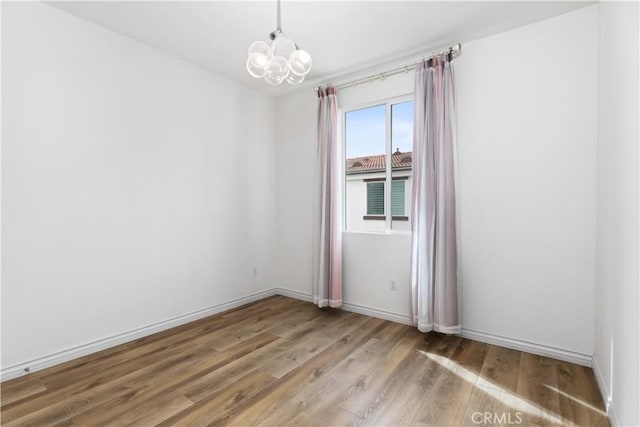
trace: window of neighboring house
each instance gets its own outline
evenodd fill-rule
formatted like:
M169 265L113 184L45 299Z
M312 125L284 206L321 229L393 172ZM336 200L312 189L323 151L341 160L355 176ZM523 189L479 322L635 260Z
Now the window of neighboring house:
M367 215L377 215L384 216L384 182L367 182Z
M391 208L392 216L405 216L405 180L392 180L392 191Z
M345 175L345 229L352 231L367 231L410 230L408 213L410 200L413 127L413 100L401 102L389 102L362 109L347 111L344 115L344 146L346 162Z

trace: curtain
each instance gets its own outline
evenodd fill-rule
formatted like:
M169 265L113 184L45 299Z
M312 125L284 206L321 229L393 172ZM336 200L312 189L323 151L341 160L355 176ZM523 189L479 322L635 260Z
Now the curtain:
M452 66L453 54L446 54L423 61L416 67L415 86L415 106L412 181L412 248L411 257L412 317L419 330L425 332L433 330L444 333L461 333L458 309L455 185L457 151L456 147L454 78Z
M316 159L315 184L313 273L313 293L314 303L321 307L340 307L342 303L342 209L341 158L337 135L338 120L337 109L337 93L335 88L330 87L318 90L317 154Z

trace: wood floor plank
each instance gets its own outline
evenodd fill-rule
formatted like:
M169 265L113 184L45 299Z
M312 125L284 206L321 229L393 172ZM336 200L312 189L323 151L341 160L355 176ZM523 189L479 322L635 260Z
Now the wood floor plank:
M205 345L196 346L190 351L182 350L165 359L122 376L107 375L109 379L104 381L100 378L94 382L76 389L71 385L44 395L20 405L2 411L2 425L32 425L36 426L57 423L97 407L102 407L114 399L130 398L146 390L161 381L167 376L175 376L186 367L203 360L208 361L212 359L213 351ZM136 385L132 393L132 384Z
M185 410L194 404L183 395L169 392L160 396L156 399L147 401L141 404L136 406L129 411L122 411L120 416L108 423L102 424L105 427L140 426L143 425L156 425ZM77 425L84 425L79 423Z
M412 421L412 425L422 425L437 426L449 423L456 425L468 424L471 420L465 418L466 410L477 380L485 363L487 351L487 346L481 343L467 340L460 340L455 349L449 357L431 353L426 355L442 368L436 383L431 387L429 393Z
M562 424L562 419L554 413L552 409L546 410L535 402L531 396L518 394L518 385L524 390L533 390L532 384L525 384L522 379L522 369L527 370L527 376L531 375L531 370L535 371L536 379L532 378L534 382L547 381L554 381L551 373L538 363L529 363L532 359L522 361L523 353L515 350L489 345L486 359L469 400L466 413L463 419L468 422L481 413L493 414L500 421L505 420L514 422L519 419L521 424L526 419L528 423L536 423L544 425L555 425ZM496 418L491 422L496 423Z
M372 338L333 368L328 373L300 391L286 402L280 402L279 407L263 420L263 425L287 425L301 411L313 412L324 402L327 396L333 401L335 394L344 391L343 380L354 375L362 375L381 352L381 343L377 338Z
M245 341L225 351L205 354L198 358L181 360L176 362L171 362L157 374L129 379L122 383L130 389L136 391L119 397L91 410L87 410L69 420L75 425L103 425L116 422L122 414L127 414L142 405L146 405L150 402L154 402L165 394L181 394L174 391L181 386L195 380L208 373L264 346L279 338L265 333Z
M187 409L176 414L172 417L159 424L159 426L187 425L191 426L196 425L226 425L226 419L232 416L236 406L244 400L249 399L256 394L263 388L276 381L275 378L260 371L254 370L220 391L196 403Z
M569 420L577 425L600 426L608 426L609 424L605 412L604 405L600 397L592 370L586 367L559 361L555 361L557 367L558 385L557 391L559 400L560 411L564 419Z
M510 406L514 403L511 397L515 395L518 382L521 352L515 350L494 346L489 346L480 373L475 375L465 370L456 370L457 381L462 381L460 386L466 388L466 407L464 411L456 414L458 422L473 423L474 414L481 413L506 414L507 417L515 418L519 410ZM524 403L520 405L529 408L531 412L536 412ZM473 381L473 387L468 386Z
M447 358L451 356L456 349L460 340L456 337L445 336L440 334L431 333L425 335L423 343L417 347L417 351L407 362L401 378L392 383L386 393L386 399L375 407L365 418L364 425L379 426L409 426L422 406L441 375L446 372L445 368L427 355L432 355Z
M456 362L453 357L460 348L460 342L458 342L450 358L431 353L425 355L440 366L439 374L437 379L429 391L411 423L417 426L440 426L447 423L454 425L462 425L470 395L474 388L478 373L468 369L460 363Z
M291 335L292 331L298 330L301 326L311 322L321 322L323 319L330 318L334 319L351 313L340 311L334 311L327 309L319 309L311 312L308 307L299 307L299 309L294 311L279 324L272 328L269 332L282 337L286 337Z
M1 384L0 423L9 426L173 426L246 426L307 425L312 426L477 425L477 415L494 417L479 424L489 425L609 425L592 371L588 368L447 335L418 332L415 328L340 310L318 308L312 304L277 296L186 324Z
M435 357L434 361L447 370L441 372L436 384L432 387L427 398L414 418L412 423L416 425L431 425L436 426L446 423L459 424L463 425L473 423L468 417L467 410L473 391L477 386L477 380L485 364L488 348L485 344L468 340L460 340L449 358L431 353L430 357Z
M414 328L405 328L404 332L389 352L381 356L379 360L364 374L353 379L348 389L334 403L341 408L361 418L365 417L385 398L387 385L392 382L393 378L399 375L399 370L405 360L417 351L416 344L419 339L418 334Z
M558 381L557 376L556 363L548 358L532 354L522 353L516 393L519 396L526 396L528 401L539 408L542 413L534 414L524 412L522 417L524 425L539 426L562 425L567 421L562 418L559 401L559 394L553 389L557 387Z
M134 381L135 378L144 377L147 373L164 366L169 366L177 360L193 357L200 351L209 356L213 351L209 346L207 334L187 341L183 341L176 345L160 348L150 354L145 353L145 357L136 357L137 353L133 351L132 359L105 369L99 369L90 376L81 375L73 382L65 381L63 386L53 388L49 392L40 393L29 398L3 405L1 417L2 422L5 423L26 413L31 413L47 406L63 397L74 396L111 383L115 381ZM272 335L271 340L276 339ZM80 368L84 373L84 368Z
M271 335L276 335L272 330L277 327L284 321L299 311L308 311L307 307L303 305L298 307L292 307L288 309L282 309L279 312L272 309L257 316L250 318L240 320L228 325L226 328L219 329L211 334L209 338L211 343L211 347L217 351L222 351L238 343L256 336L267 331Z
M340 408L334 408L321 414L311 413L304 411L299 413L284 425L294 427L306 426L315 427L340 426L356 426L360 424L362 420L360 417L345 410Z
M359 318L351 313L349 315L341 317L339 321L333 325L324 323L304 340L293 343L285 351L262 366L261 370L277 378L280 378L304 363L323 350L336 340L353 330L359 323Z
M265 420L304 389L324 376L337 364L375 335L387 322L379 319L373 319L359 316L360 323L358 327L315 356L306 363L281 378L276 385L271 387L234 417L228 420L229 425L238 426L266 425Z
M476 341L466 340L460 340L454 351L450 357L453 362L473 373L479 374L483 368L489 347L485 344Z
M393 340L382 340L378 338L372 338L350 354L318 380L304 388L297 394L285 402L263 422L268 425L282 425L288 423L292 415L302 411L312 412L323 408L324 404L332 401L337 407L336 400L346 391L350 384L348 380L362 375L392 348L398 338L396 333L403 329L403 325L396 325L392 324L383 329L389 331L388 336L394 336Z
M484 379L492 383L495 387L515 392L517 385L519 374L520 360L522 352L502 347L494 346L490 346L488 350L486 357L480 373Z
M29 426L37 427L45 425L52 425L64 420L68 417L87 409L92 408L112 399L131 392L127 387L120 385L110 385L109 386L97 387L61 400L51 404L46 407L33 412L21 413L19 418L15 418L7 417L9 421L3 421L2 425L7 427L20 426L24 427Z
M46 392L47 388L40 378L33 378L28 381L24 381L9 383L4 383L0 385L0 396L3 404L9 404L24 399L26 399L33 395ZM24 379L29 378L29 376L25 376Z
M276 341L244 357L238 359L215 371L201 377L179 390L192 400L197 401L206 398L220 389L229 385L249 372L258 369L265 371L264 367L271 363L274 359L288 353L289 349L294 347L301 342L313 341L317 334L322 334L324 329L332 324L328 318L326 323L307 322L298 326L295 332ZM351 319L353 316L340 316L333 320L338 323L342 319Z

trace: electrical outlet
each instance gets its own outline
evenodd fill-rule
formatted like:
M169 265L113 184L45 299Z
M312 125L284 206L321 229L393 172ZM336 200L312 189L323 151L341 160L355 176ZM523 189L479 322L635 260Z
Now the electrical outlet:
M390 290L391 290L395 291L397 288L396 284L396 280L392 279L390 281Z

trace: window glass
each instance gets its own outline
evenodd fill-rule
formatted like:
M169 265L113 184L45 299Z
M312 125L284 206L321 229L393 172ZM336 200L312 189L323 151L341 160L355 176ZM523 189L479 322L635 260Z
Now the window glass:
M384 183L386 163L386 104L370 107L345 113L345 156L346 160L345 171L345 225L347 230L364 231L385 231L385 188ZM368 217L375 217L375 219L364 219ZM377 177L376 181L370 180Z
M391 205L392 212L391 229L396 230L410 230L409 218L411 195L411 187L413 132L413 125L414 101L408 101L391 105L391 122L392 168Z
M346 112L344 116L345 126L345 228L351 231L363 231L384 232L390 229L399 230L410 230L409 217L411 193L411 175L413 128L413 100L399 103L388 103ZM389 122L390 129L386 129Z

